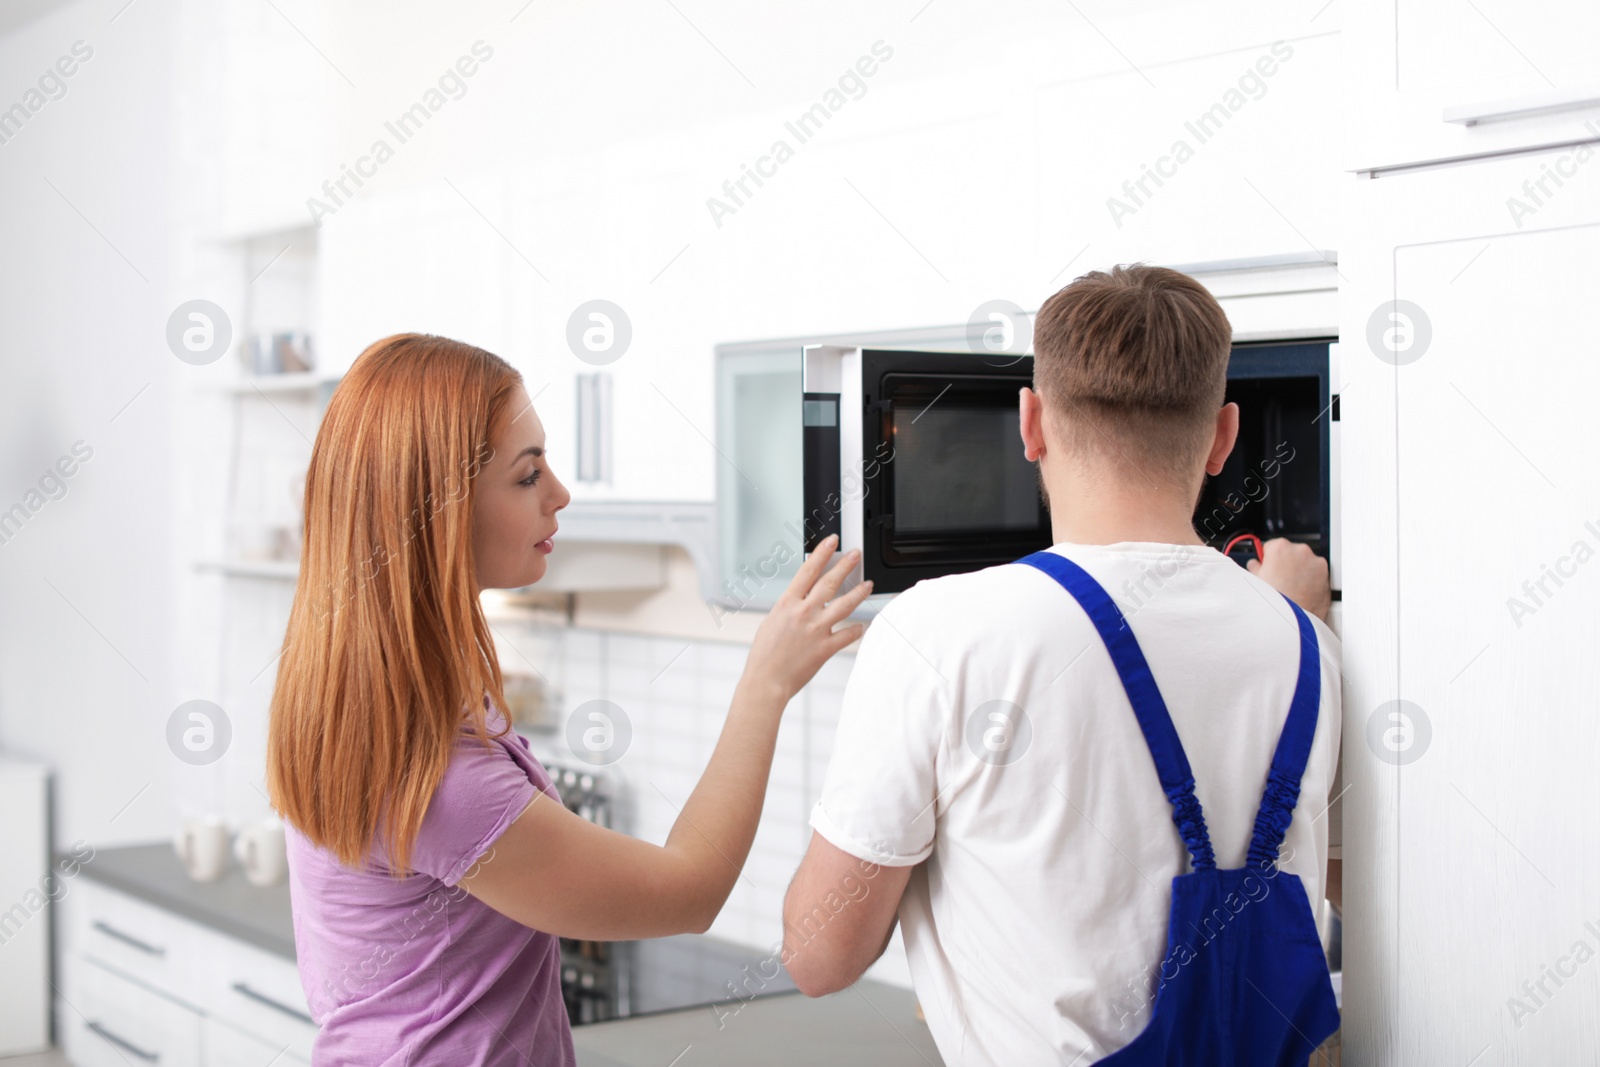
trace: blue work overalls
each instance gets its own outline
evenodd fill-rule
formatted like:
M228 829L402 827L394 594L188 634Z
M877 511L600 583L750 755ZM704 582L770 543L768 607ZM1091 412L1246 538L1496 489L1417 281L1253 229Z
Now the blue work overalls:
M1167 945L1150 1023L1132 1042L1099 1062L1124 1067L1159 1064L1174 1067L1241 1067L1305 1065L1311 1053L1339 1027L1339 1017L1326 960L1304 886L1296 875L1277 871L1278 850L1293 815L1313 740L1320 703L1320 664L1316 633L1304 612L1290 601L1301 636L1298 676L1287 719L1274 754L1244 868L1217 869L1189 763L1142 651L1119 609L1101 586L1078 565L1054 552L1042 551L1020 559L1055 579L1084 608L1111 655L1150 751L1177 828L1190 853L1193 871L1173 878Z

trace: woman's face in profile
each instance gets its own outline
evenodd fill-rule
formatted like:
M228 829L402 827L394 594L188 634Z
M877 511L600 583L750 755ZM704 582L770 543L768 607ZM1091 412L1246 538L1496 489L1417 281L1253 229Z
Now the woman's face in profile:
M505 415L490 441L492 454L476 475L472 532L478 589L523 587L543 578L557 525L555 513L570 502L570 494L550 469L545 456L545 431L524 388L518 385L508 403Z

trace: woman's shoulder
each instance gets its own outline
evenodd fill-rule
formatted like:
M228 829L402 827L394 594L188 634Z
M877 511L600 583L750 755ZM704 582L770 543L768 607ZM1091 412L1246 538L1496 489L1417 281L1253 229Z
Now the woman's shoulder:
M455 768L458 764L475 767L486 763L515 765L542 789L549 779L533 755L527 740L517 733L504 713L487 700L483 716L463 715L451 754L450 767Z
M520 738L510 732L494 738L500 726L490 721L487 735L464 727L422 820L415 847L412 865L452 885L547 786L548 777L544 775Z

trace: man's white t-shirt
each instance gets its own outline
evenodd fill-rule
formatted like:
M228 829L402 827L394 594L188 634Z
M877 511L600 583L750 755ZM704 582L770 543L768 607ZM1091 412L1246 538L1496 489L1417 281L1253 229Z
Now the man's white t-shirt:
M834 753L810 824L828 841L860 859L888 865L916 865L898 911L914 985L941 1054L950 1067L1088 1063L1130 1042L1149 1021L1158 967L1166 953L1171 878L1189 871L1189 861L1139 727L1106 648L1084 611L1054 579L1031 566L1007 565L922 582L889 603L869 626L847 684ZM1280 594L1219 552L1205 547L1132 542L1101 546L1062 543L1051 549L1081 565L1115 599L1145 654L1192 767L1219 868L1242 868L1271 758L1291 703L1301 646L1293 613ZM1340 740L1339 643L1321 621L1313 620L1321 652L1321 700L1315 738L1278 869L1298 875L1315 912L1322 902L1331 817L1327 814ZM1291 890L1290 880L1272 879L1270 892Z

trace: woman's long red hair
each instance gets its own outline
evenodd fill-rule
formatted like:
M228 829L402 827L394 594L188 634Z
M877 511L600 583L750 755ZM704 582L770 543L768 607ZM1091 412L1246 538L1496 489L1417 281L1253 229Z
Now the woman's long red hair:
M405 333L378 341L361 354L332 395L312 452L304 498L304 539L299 576L271 705L267 776L271 804L292 826L348 866L362 865L376 845L386 864L403 873L420 824L464 725L487 737L485 697L504 707L501 674L475 585L472 524L475 477L489 453L489 438L521 380L513 367L488 352L445 338Z

